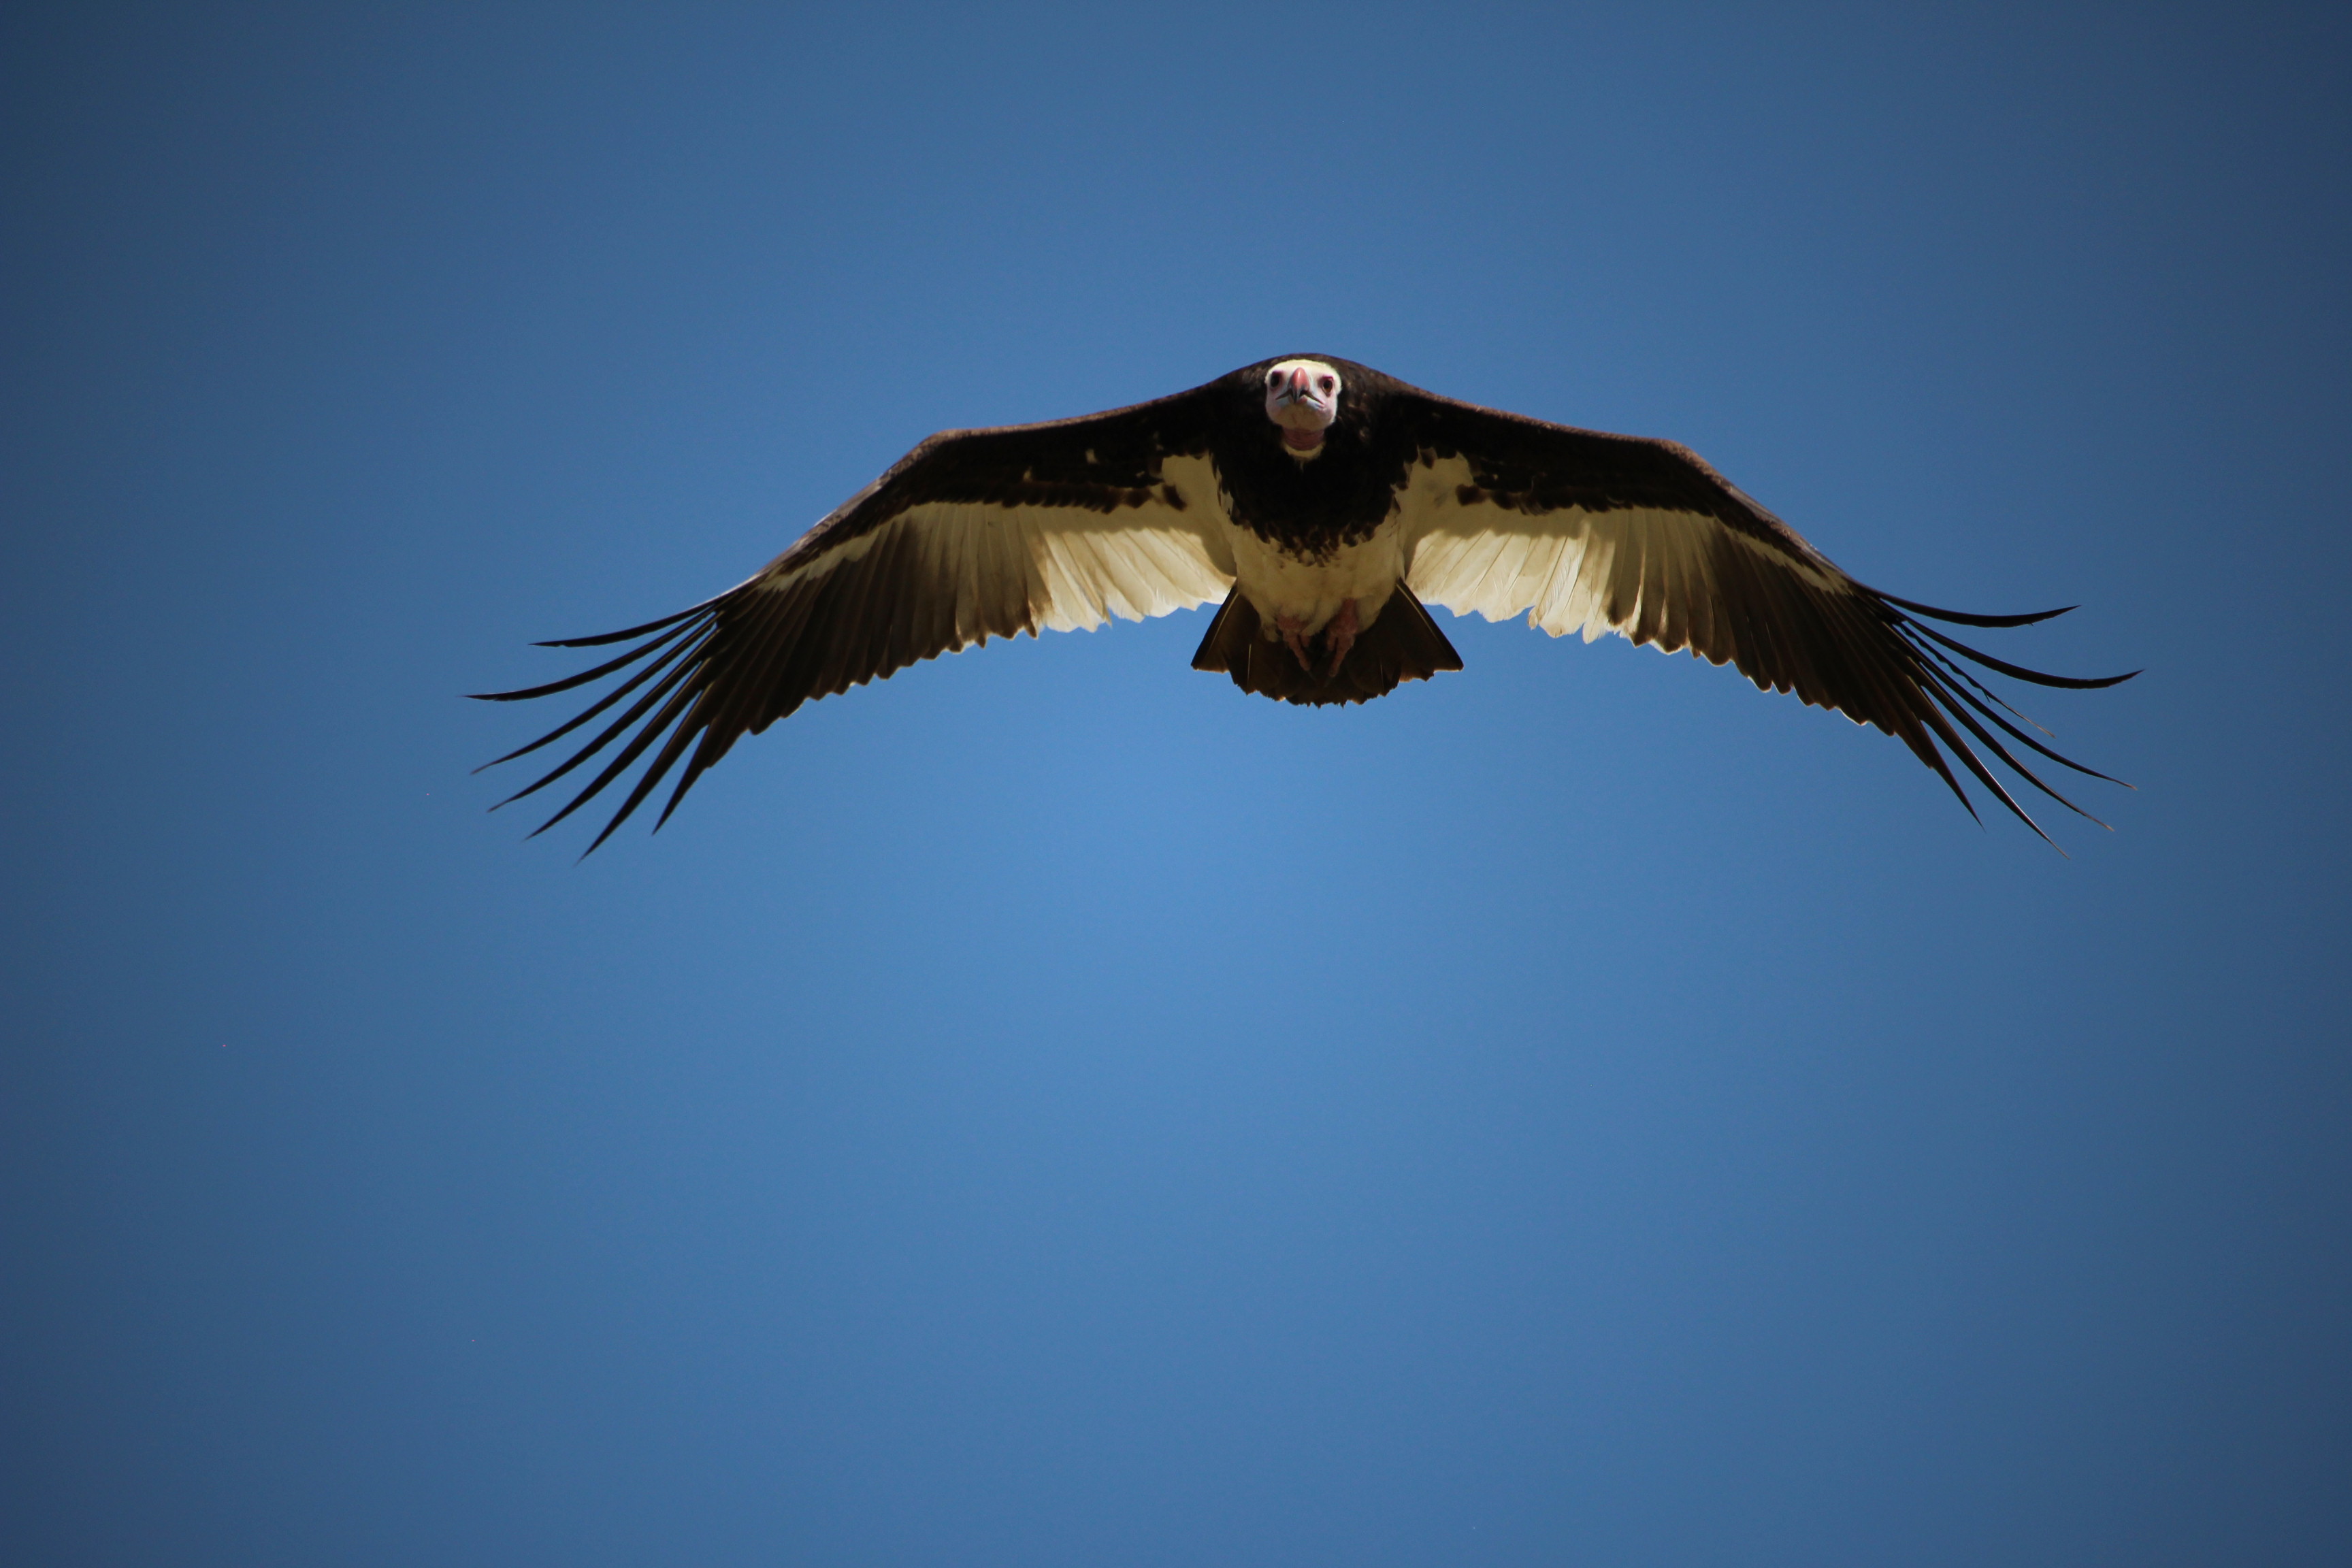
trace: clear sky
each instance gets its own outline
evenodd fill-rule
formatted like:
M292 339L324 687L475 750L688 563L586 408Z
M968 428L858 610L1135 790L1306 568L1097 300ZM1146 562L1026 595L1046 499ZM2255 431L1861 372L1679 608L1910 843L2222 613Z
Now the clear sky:
M0 1507L14 1561L83 1564L2327 1564L2352 1561L2352 1043L2348 1026L2345 433L2352 424L2352 34L2341 7L128 7L16 4L0 16L0 487L7 657L0 1234ZM2081 612L1990 641L2043 668L2148 673L2114 692L2020 697L2071 752L2140 787L2084 786L2114 833L2051 813L2067 859L1992 814L1980 830L1895 742L1682 657L1450 621L1468 668L1354 710L1282 709L1186 668L1205 615L992 647L817 704L735 750L658 837L528 829L469 769L562 716L459 700L578 668L527 642L649 620L737 582L930 430L1090 412L1307 348L1535 416L1684 440L1864 580L1930 604Z

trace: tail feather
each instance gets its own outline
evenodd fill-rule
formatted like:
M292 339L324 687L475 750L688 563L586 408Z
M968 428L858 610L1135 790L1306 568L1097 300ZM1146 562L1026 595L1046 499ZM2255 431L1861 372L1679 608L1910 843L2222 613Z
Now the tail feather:
M1371 625L1361 631L1338 670L1327 676L1328 654L1323 633L1307 643L1313 668L1304 668L1284 642L1268 635L1257 612L1238 587L1232 590L1209 627L1192 662L1194 669L1227 673L1240 689L1303 706L1366 702L1387 693L1406 680L1425 679L1438 671L1462 669L1461 658L1418 598L1401 583Z

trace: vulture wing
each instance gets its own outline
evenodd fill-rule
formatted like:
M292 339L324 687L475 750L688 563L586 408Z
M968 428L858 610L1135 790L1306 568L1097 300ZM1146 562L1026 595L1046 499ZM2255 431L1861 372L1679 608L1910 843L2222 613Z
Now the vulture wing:
M617 657L562 681L482 697L506 701L551 695L637 667L612 691L567 723L498 762L526 754L575 731L635 694L636 700L567 760L509 800L537 793L621 742L603 768L539 832L555 825L607 787L649 749L655 755L590 849L602 843L683 760L661 820L742 733L759 731L804 703L994 637L1101 626L1110 615L1138 620L1223 599L1234 567L1216 524L1215 477L1207 460L1210 401L1205 387L1122 410L1043 424L943 433L929 437L745 583L691 609L624 631L541 645L583 648L646 638Z
M2044 687L2103 688L2130 678L2076 679L2028 670L1979 652L1925 626L1919 617L1986 627L2022 626L2065 612L1989 616L1936 610L1862 585L1687 449L1670 442L1574 429L1402 388L1394 416L1411 420L1420 452L1400 495L1410 588L1423 600L1497 620L1520 614L1554 637L1578 630L1588 642L1606 633L1735 666L1760 689L1785 691L1900 738L1975 811L1937 742L2037 834L2042 831L1995 776L1961 731L2051 798L2086 816L2011 752L2002 737L2075 772L2107 778L2060 755L2011 721L2019 715L1967 671L1960 659Z

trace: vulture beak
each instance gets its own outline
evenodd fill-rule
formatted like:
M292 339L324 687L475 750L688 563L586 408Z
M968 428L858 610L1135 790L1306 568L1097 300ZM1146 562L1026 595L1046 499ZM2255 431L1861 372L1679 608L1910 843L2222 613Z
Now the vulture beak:
M1305 365L1292 365L1281 377L1269 379L1266 396L1267 416L1282 429L1284 444L1295 452L1313 452L1321 447L1324 433L1336 416L1336 397L1320 394L1314 384L1312 368Z
M1328 404L1314 393L1306 367L1294 367L1276 395L1277 402L1286 405L1302 404L1319 413L1328 412Z

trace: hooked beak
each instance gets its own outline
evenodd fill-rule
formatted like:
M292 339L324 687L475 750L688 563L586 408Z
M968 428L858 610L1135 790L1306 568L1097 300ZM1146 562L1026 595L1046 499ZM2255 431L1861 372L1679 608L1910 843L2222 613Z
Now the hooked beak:
M1278 407L1286 410L1302 403L1318 413L1328 416L1330 403L1318 395L1313 389L1308 374L1303 367L1293 370L1286 381L1275 391L1274 400Z
M1328 371L1310 364L1296 364L1269 375L1265 386L1265 411L1269 420L1280 429L1283 442L1295 455L1310 456L1321 448L1327 430L1336 422L1339 394L1336 379ZM1318 385L1318 373L1325 384Z
M1266 412L1271 421L1280 428L1285 445L1295 453L1311 453L1321 447L1326 430L1336 420L1336 396L1318 394L1307 367L1297 366L1267 386Z

